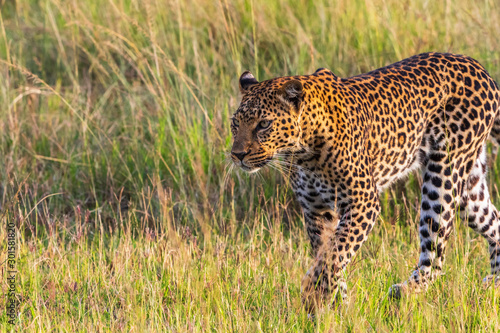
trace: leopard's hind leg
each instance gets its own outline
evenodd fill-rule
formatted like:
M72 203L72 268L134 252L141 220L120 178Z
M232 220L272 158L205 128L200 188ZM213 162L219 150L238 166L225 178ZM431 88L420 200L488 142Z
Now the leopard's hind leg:
M419 224L420 254L417 266L406 282L391 286L389 297L394 298L400 298L403 293L423 291L441 274L446 245L453 228L455 213L455 208L459 201L461 192L465 184L468 161L471 167L473 162L462 159L452 162L444 146L440 149L434 149L429 152L424 160L423 184L421 190L422 197L421 204L421 211Z
M456 204L460 203L460 212L461 218L468 221L469 226L482 235L488 240L490 257L491 275L485 278L484 283L495 283L498 288L500 284L500 216L490 199L486 181L486 162L485 147L480 146L476 160L473 165L471 160L455 159L449 159L454 163L443 163L443 167L434 163L446 155L433 153L429 156L424 175L424 182L422 189L421 217L419 230L421 246L421 252L417 268L406 282L395 285L391 288L389 296L393 298L400 298L402 294L409 291L418 292L426 289L441 272L444 259L446 244L452 230Z
M488 241L489 247L489 253L491 274L484 279L485 286L495 282L496 287L500 287L500 216L498 211L491 201L487 185L486 178L487 167L486 166L486 150L484 146L472 170L467 182L467 189L462 196L460 206L460 215L462 220L468 222L468 226L483 236Z

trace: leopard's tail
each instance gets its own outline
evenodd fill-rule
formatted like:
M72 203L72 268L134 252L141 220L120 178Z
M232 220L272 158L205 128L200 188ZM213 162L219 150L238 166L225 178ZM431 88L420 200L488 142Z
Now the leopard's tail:
M496 114L495 118L489 137L490 140L497 149L494 150L495 155L498 151L499 146L500 148L500 97L498 97ZM496 96L499 96L498 91L499 93L500 89L497 83L492 79L491 79L493 82L493 86L496 87Z
M492 127L489 138L490 140L493 144L495 146L498 148L500 147L500 108L497 112L497 114Z

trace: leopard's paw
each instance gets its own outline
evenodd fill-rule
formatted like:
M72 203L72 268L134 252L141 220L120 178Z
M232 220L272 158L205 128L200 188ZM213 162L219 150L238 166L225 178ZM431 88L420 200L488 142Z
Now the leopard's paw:
M409 288L407 282L403 282L403 283L393 285L389 290L388 294L388 298L391 300L397 300L402 299L403 295L407 295L409 292Z
M321 303L321 298L318 292L314 287L314 283L311 275L309 271L308 271L302 280L301 286L302 302L307 312L310 314L314 313L318 308Z
M500 274L499 276L491 275L487 275L483 280L483 288L487 288L493 285L494 285L494 288L498 289L499 292L500 290Z

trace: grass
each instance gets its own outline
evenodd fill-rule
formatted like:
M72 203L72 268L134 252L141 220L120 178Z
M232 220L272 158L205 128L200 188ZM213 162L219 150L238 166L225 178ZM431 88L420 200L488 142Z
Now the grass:
M500 5L495 1L373 1L351 0L327 1L193 0L179 1L131 0L71 1L49 0L0 1L0 217L4 226L11 221L17 225L17 292L20 302L20 315L14 326L9 325L4 311L0 317L2 331L217 331L221 332L294 331L498 332L500 328L500 300L491 289L481 289L481 279L488 274L487 243L457 220L443 275L426 293L390 303L386 297L389 286L407 278L418 257L417 227L419 175L414 175L382 194L383 212L371 236L347 272L350 304L319 314L315 323L309 320L300 303L300 280L312 262L300 212L284 178L269 169L254 178L239 172L226 174L226 153L232 146L228 119L239 103L238 76L249 68L260 80L276 76L311 73L318 67L328 67L340 76L355 75L424 51L450 51L478 58L496 80L500 79ZM500 160L491 157L490 191L499 206ZM5 309L7 288L6 271L3 265L1 307ZM7 247L6 228L0 230L0 246ZM4 262L7 253L0 252L0 262Z

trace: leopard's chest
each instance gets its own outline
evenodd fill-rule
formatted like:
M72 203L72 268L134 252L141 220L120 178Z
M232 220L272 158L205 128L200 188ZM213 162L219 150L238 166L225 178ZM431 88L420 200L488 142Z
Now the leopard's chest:
M308 170L304 169L295 172L292 178L292 187L297 198L301 206L307 214L308 211L314 215L322 215L328 212L337 211L340 202L344 201L346 196L341 186L336 179L330 178L325 170Z

